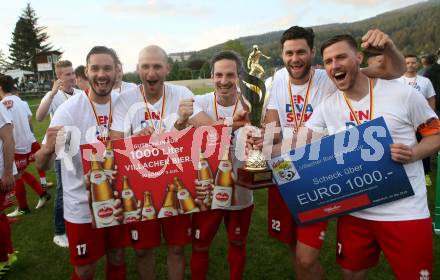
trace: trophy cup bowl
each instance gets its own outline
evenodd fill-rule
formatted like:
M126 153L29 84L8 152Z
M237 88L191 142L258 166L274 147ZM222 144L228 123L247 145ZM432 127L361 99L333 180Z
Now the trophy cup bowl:
M264 82L259 78L242 71L240 74L239 84L240 88L240 101L245 105L242 107L249 109L251 124L256 127L261 127L261 123L263 116L265 102L267 99L266 88ZM247 160L245 166L238 168L238 174L237 183L242 186L251 189L256 189L274 186L272 179L272 171L267 167L266 160L261 150L254 150L249 151Z

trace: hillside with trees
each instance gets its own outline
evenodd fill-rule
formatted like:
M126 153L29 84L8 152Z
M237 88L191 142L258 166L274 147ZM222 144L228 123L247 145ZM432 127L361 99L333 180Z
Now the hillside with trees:
M389 34L397 46L401 49L403 53L413 53L419 55L423 53L429 53L436 52L440 45L440 1L436 0L431 0L385 13L364 20L350 23L340 23L316 26L311 27L315 30L315 46L317 50L314 63L319 64L321 60L321 56L319 52L319 48L322 42L334 35L344 33L349 33L353 35L358 39L368 30L372 28L378 28ZM191 64L193 60L197 60L199 65L203 65L202 61L209 62L210 58L215 52L226 49L230 49L238 51L243 57L243 59L247 59L247 55L242 55L251 52L252 45L257 44L264 53L273 58L269 60L263 59L259 62L267 69L282 65L282 61L280 57L280 45L279 40L283 30L258 35L243 37L220 44L194 53L188 61L180 63L179 68L182 69ZM199 74L202 73L194 68L190 71L196 72L196 76L205 77ZM203 75L207 72L206 65L204 66ZM191 78L189 72L185 78ZM295 25L294 21L291 25Z

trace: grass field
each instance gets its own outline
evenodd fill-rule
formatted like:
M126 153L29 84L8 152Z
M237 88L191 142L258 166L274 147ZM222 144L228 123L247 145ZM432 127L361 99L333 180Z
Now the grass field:
M16 280L31 279L35 280L42 279L69 279L72 270L69 264L68 250L57 247L52 243L53 233L52 199L47 206L38 210L33 209L31 214L23 217L16 223L12 224L14 247L20 251L18 262L6 279ZM267 195L265 190L259 190L254 193L255 208L247 244L247 254L248 258L245 273L245 279L294 279L293 270L290 264L289 249L275 240L267 238L267 212L266 205ZM227 245L224 227L222 227L213 243L210 258L210 267L208 279L228 279ZM340 279L339 269L335 262L335 223L333 219L329 226L321 256L321 260L326 271L327 279ZM166 265L165 246L161 246L156 252L156 269L157 279L166 279ZM393 279L392 273L382 256L380 264L370 272L369 279ZM435 250L434 255L435 259L433 279L440 279L440 237L435 235ZM129 249L125 251L128 267L128 279L137 279L134 263L133 251ZM48 123L47 118L43 123L34 122L34 127L37 138L41 141ZM34 208L37 202L37 196L28 188L28 199L30 207ZM428 189L430 209L434 207L434 186ZM95 279L104 279L104 267L102 260L99 265L97 274ZM29 100L31 107L35 111L38 100ZM54 183L54 174L52 170L48 174L48 179ZM187 246L186 251L188 265L191 247ZM186 278L190 279L190 272L187 264ZM48 190L54 196L55 187ZM36 171L31 167L32 172Z

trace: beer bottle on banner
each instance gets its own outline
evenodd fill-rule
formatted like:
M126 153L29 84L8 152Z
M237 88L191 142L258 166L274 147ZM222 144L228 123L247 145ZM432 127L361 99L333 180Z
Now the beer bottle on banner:
M123 186L121 195L122 199L122 203L124 212L123 213L124 217L123 222L124 224L127 223L133 222L137 220L137 202L128 180L128 176L123 176Z
M183 183L179 177L174 177L174 183L177 187L177 196L179 203L180 209L183 213L187 214L188 213L199 212L200 210L196 205L189 191L184 187Z
M169 217L178 215L178 212L176 208L176 197L175 199L176 193L176 187L173 183L169 183L167 186L166 193L167 191L164 201L163 205L159 212L158 217L159 218Z
M155 219L156 217L156 211L153 205L151 197L151 193L149 191L145 191L144 194L144 203L142 211L142 216L141 220L143 221Z
M106 175L111 177L113 174L113 173L115 166L114 154L112 142L111 140L108 140L106 144L106 147L104 155L104 160L102 165L105 173L106 173Z
M212 189L213 177L212 172L209 166L209 164L203 152L200 153L199 161L197 166L198 176L198 182L199 182L201 186L203 186L206 191L206 194L204 199L203 202L208 208L210 208L212 203Z
M229 158L229 153L230 152L226 151L220 162L215 179L214 186L212 205L212 209L220 209L229 207L231 204L234 187L233 174L233 170L231 161Z
M96 154L92 154L91 161L90 181L91 185L92 202L92 206L93 214L95 218L96 226L98 228L110 226L118 224L113 215L114 209L113 207L114 203L113 189L109 183L100 163L97 158Z

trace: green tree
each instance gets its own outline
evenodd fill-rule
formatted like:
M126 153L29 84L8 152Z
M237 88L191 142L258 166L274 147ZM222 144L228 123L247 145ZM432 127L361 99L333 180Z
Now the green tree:
M224 43L223 50L231 50L236 52L241 55L243 59L246 58L247 58L247 51L245 46L237 39L233 40L230 40Z
M128 73L124 73L123 76L122 80L128 82L134 83L136 84L140 84L141 82L139 76L137 72L126 72Z
M45 42L50 38L45 31L46 27L37 25L38 18L29 3L23 11L17 22L13 32L12 33L12 42L9 46L11 65L14 67L37 72L37 67L34 58L37 53L44 52L52 50L52 46L48 43Z
M6 59L6 57L2 50L0 50L0 72L3 72L7 70L9 66L9 64Z

